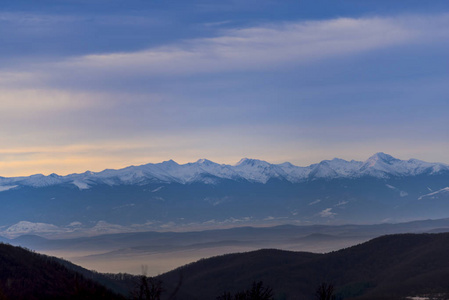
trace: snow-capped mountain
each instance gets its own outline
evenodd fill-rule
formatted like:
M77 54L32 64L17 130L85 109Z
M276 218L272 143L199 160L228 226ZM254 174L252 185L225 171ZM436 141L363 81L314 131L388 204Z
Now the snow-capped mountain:
M448 170L448 165L437 163L429 163L415 159L411 159L406 161L400 160L384 153L377 153L364 162L360 169L361 173L365 175L370 175L376 177L403 176L416 176L424 173L431 174Z
M0 235L11 236L28 233L49 234L89 234L152 230L163 230L260 224L371 223L405 221L427 218L449 218L449 166L441 163L429 163L414 159L401 160L383 153L378 153L364 161L348 161L336 158L305 167L298 167L290 163L272 164L265 161L245 158L234 165L220 164L204 159L191 163L179 164L171 160L160 163L132 166L117 170L108 169L100 172L87 172L62 176L54 174L46 176L40 174L27 177L0 178Z
M430 163L414 159L406 160L400 160L383 153L377 153L363 162L357 161L348 161L341 159L325 160L319 163L304 167L295 166L290 163L272 164L261 160L244 158L235 165L218 164L206 159L201 159L196 162L181 165L171 160L160 163L137 166L132 166L118 170L106 170L99 172L92 172L88 171L84 173L61 176L54 174L46 176L39 174L27 177L5 178L0 178L0 192L21 186L42 187L63 184L71 184L81 189L87 189L93 185L100 184L115 185L126 184L131 185L146 184L152 182L169 183L171 182L185 184L197 182L209 184L216 184L220 179L233 180L241 180L260 183L267 183L270 179L283 180L294 183L316 179L353 178L368 176L379 178L384 178L406 176L414 176L422 174L432 174L449 171L449 166L441 163Z

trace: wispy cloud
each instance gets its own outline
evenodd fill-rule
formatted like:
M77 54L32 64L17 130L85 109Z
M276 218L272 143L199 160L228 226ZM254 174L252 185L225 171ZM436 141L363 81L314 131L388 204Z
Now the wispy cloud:
M449 31L445 29L449 23L449 15L440 16L389 18L362 18L358 19L344 18L322 21L315 21L291 23L285 23L281 25L270 25L225 31L222 35L212 38L188 40L176 45L154 48L136 52L89 55L72 59L61 63L63 67L91 70L99 70L118 71L127 73L134 72L141 74L155 75L186 74L209 72L258 70L276 67L284 67L292 63L299 64L338 56L347 55L415 42L424 38L428 39L434 37L449 36Z
M4 119L7 115L15 114L32 113L38 113L44 111L74 110L93 106L96 103L90 100L96 96L98 99L98 95L96 95L80 92L69 92L57 90L43 89L1 89L0 98L0 102L2 106L1 114Z
M423 103L443 103L447 80L439 75L426 80L404 81L400 78L408 69L397 76L383 78L401 65L383 65L382 82L368 78L354 84L347 74L354 69L345 62L351 62L364 74L377 71L377 53L389 62L403 56L401 51L436 44L432 49L440 52L449 35L449 15L440 15L357 18L341 18L328 20L273 23L238 29L223 30L213 27L216 37L186 39L139 51L113 52L66 57L62 55L45 57L45 61L12 61L0 68L0 143L4 145L2 175L35 172L58 172L83 171L90 168L117 167L173 158L185 163L203 157L222 162L234 162L244 156L252 156L275 162L287 160L303 165L336 156L348 159L365 158L377 150L408 157L411 150L417 153L441 153L434 159L419 155L415 157L432 160L443 160L447 120L443 110ZM59 19L35 19L24 15L24 25L57 22ZM370 62L355 61L350 59L372 53ZM334 72L333 77L345 77L344 82L327 80L328 71ZM424 50L423 64L436 62ZM0 15L4 22L12 21L13 15ZM400 49L391 57L384 49ZM324 216L335 214L330 210L324 210ZM13 157L16 150L23 155ZM33 171L24 171L33 164Z
M328 208L323 210L318 214L322 217L325 218L333 217L337 214L333 212L332 213L332 208Z
M192 39L160 47L155 47L133 52L118 52L77 56L43 64L36 63L19 66L12 70L4 70L0 72L0 85L22 80L22 84L29 82L48 85L57 85L64 81L66 86L78 86L91 87L96 82L101 82L110 78L121 78L129 82L131 78L138 80L171 76L228 72L260 71L282 69L310 63L325 59L352 55L399 45L437 41L449 36L449 14L433 16L409 16L382 18L341 18L329 20L292 22L277 24L268 24L247 28L226 30L212 38Z

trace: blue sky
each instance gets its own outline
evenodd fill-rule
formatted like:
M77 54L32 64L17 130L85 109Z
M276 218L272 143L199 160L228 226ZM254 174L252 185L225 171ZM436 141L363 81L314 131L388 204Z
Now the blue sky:
M445 1L282 1L260 0L218 1L54 0L30 1L2 1L0 7L0 176L6 176L93 171L172 159L181 163L207 158L220 163L234 163L243 157L259 158L274 163L288 161L302 166L332 158L364 160L373 153L382 151L403 159L413 158L449 163L449 4Z

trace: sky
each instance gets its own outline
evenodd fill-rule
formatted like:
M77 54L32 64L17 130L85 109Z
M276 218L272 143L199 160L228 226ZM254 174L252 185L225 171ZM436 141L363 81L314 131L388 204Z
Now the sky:
M385 152L401 159L418 158L426 161L449 163L449 5L447 1L325 0L220 0L1 0L0 6L0 177L56 173L61 175L160 162L171 159L183 164L205 158L219 163L234 164L244 157L261 159L273 163L290 162L301 167L331 158L364 160L376 152Z

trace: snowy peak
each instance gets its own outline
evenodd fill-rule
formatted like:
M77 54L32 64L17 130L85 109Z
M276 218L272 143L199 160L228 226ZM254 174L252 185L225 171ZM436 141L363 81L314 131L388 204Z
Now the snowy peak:
M30 186L35 187L42 187L54 185L62 183L64 181L64 177L53 173L47 176L40 174L32 175L23 179L23 182Z
M275 165L261 160L244 158L237 163L234 168L238 175L245 179L249 181L256 182L265 183L271 179L287 179L288 175L280 165Z
M270 180L284 180L294 183L308 180L342 178L356 178L366 176L385 178L397 176L414 176L422 174L430 175L442 172L449 172L449 166L441 163L429 163L415 159L401 160L384 153L377 153L364 161L348 161L336 158L305 167L299 167L287 162L280 164L271 164L262 160L244 158L235 165L218 164L206 159L200 159L194 163L179 164L172 160L154 164L152 163L139 166L132 166L117 170L107 169L100 172L87 172L80 174L72 174L65 176L54 174L46 176L39 174L26 177L4 178L0 177L0 193L26 186L38 188L62 184L70 185L84 191L98 184L117 185L141 185L149 183L175 183L186 184L197 182L208 184L215 184L222 180L243 180L265 184Z
M353 161L349 162L345 160L337 158L330 160L325 160L313 166L315 166L311 171L309 175L310 178L326 178L347 177L356 176L356 174L360 168L361 164L362 163Z
M369 168L373 168L381 170L384 170L386 166L391 166L398 162L400 162L400 160L393 157L393 156L380 152L375 154L366 160L363 167L368 169Z
M173 160L171 158L170 160L162 162L161 165L172 166L179 166L179 164ZM154 165L152 164L147 164L150 165Z
M384 153L377 153L367 160L366 160L360 170L361 174L376 177L403 176L414 176L425 173L433 174L440 171L449 170L447 165L435 163L429 163L415 159L406 160L400 160Z
M244 166L256 167L259 166L264 166L271 165L267 162L262 160L255 159L243 158L235 165L235 167Z
M210 165L217 164L207 159L199 159L196 163L196 164L203 165Z
M337 172L333 169L329 162L330 161L322 161L313 168L309 174L309 177L316 178L330 178L339 177Z
M387 174L392 174L396 175L398 170L396 165L402 161L395 158L390 155L380 152L375 154L366 160L362 166L360 170L363 174L378 177L388 177Z
M376 163L382 163L391 164L400 160L388 154L386 154L382 152L379 152L375 154L368 159L367 162Z

